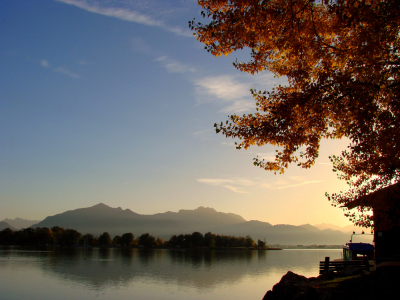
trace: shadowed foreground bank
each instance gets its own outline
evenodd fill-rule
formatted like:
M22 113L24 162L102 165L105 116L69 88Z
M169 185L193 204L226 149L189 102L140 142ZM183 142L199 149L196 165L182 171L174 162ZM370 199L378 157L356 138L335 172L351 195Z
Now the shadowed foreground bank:
M400 267L382 267L373 272L364 272L357 268L350 268L339 273L328 272L316 278L308 278L294 273L290 271L282 277L281 281L275 285L272 290L268 291L262 300L339 300L350 299L354 300L377 299L399 299L400 291L399 279L400 277Z

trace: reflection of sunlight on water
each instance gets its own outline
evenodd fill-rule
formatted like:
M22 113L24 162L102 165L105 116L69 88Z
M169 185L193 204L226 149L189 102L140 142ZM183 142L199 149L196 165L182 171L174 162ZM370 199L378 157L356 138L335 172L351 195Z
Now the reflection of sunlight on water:
M305 250L259 251L219 251L159 250L129 249L70 249L66 251L24 253L0 252L0 288L2 296L6 293L13 294L17 289L21 299L122 299L126 297L144 299L235 299L259 299L289 270L308 277L318 275L319 261L330 255L331 259L340 257L340 250ZM28 297L29 289L34 289L37 298ZM29 281L27 286L14 283Z

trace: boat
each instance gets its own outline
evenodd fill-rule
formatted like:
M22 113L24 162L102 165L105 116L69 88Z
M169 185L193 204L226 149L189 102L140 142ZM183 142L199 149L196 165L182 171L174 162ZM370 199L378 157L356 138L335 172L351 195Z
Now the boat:
M320 261L320 274L327 271L331 270L337 272L342 270L347 267L358 267L368 271L372 271L376 269L375 254L375 247L371 243L359 242L357 243L353 242L353 236L357 235L354 231L351 237L350 242L343 246L343 251L342 258L331 261L329 257L325 257L325 261ZM360 235L365 235L363 231Z
M342 260L345 261L366 260L366 259L370 260L374 260L375 247L372 244L368 243L361 242L355 243L353 241L353 236L355 235L359 235L354 232L351 236L350 242L343 246L343 255ZM365 235L363 231L360 235Z

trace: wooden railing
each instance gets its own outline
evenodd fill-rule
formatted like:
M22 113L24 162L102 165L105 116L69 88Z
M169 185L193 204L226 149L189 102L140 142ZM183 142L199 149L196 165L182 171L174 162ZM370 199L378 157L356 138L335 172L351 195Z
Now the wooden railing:
M368 259L366 258L362 260L342 261L330 261L330 257L325 257L325 261L320 261L319 272L321 274L327 271L331 271L332 270L336 272L343 270L345 267L350 266L358 267L362 269L363 270L369 271L370 267Z

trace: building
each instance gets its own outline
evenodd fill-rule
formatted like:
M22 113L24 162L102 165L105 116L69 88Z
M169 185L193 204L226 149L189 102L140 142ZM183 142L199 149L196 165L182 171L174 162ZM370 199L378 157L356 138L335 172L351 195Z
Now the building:
M375 256L377 263L396 260L396 261L400 261L400 182L395 184L361 197L356 200L351 202L346 205L347 208L352 209L359 206L363 206L372 207L373 213L374 234L375 252Z

